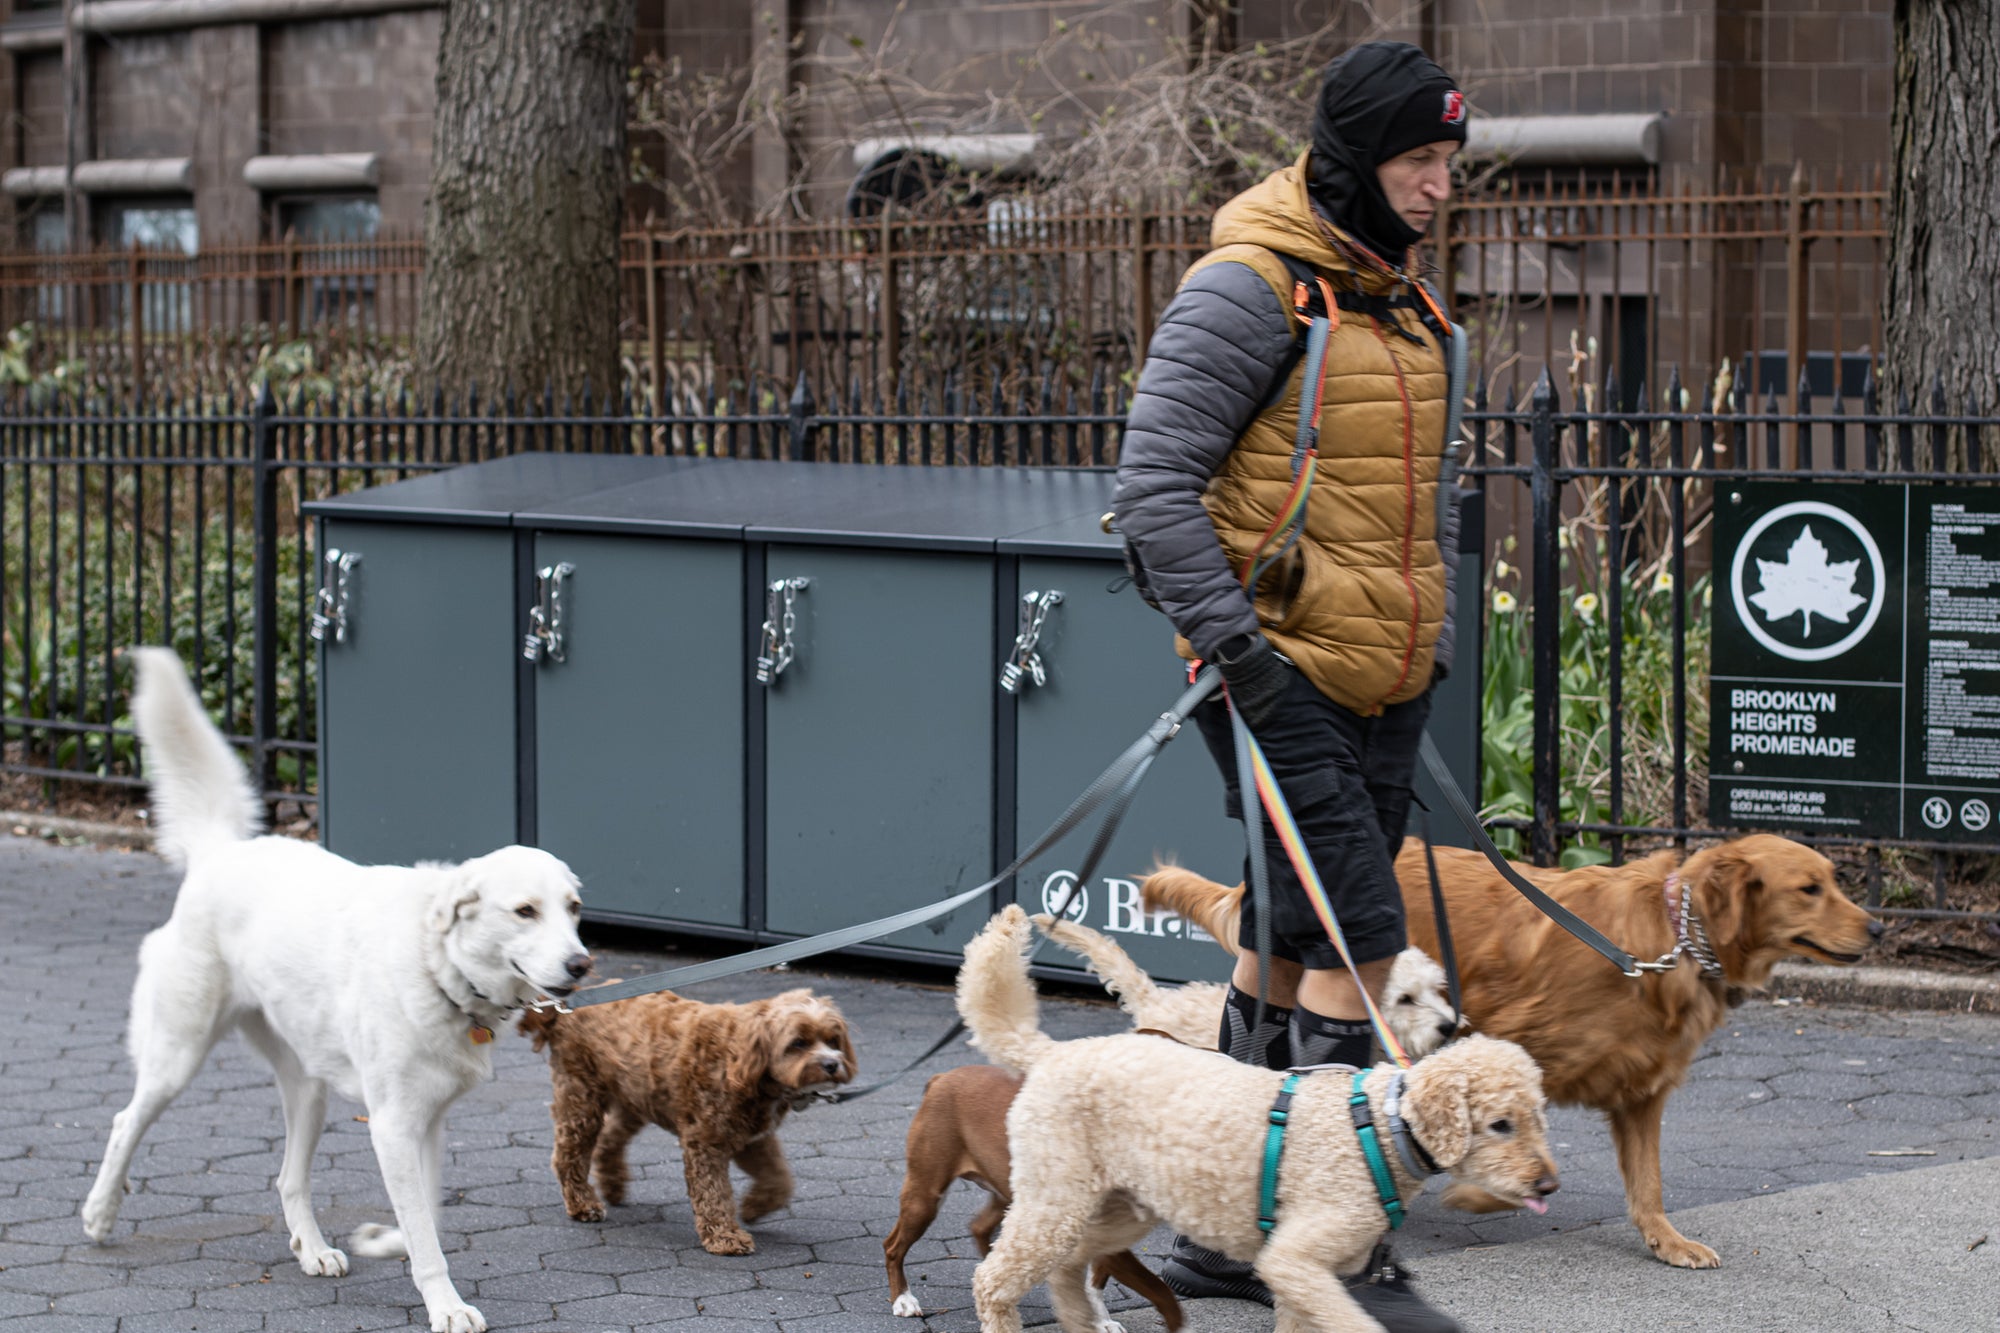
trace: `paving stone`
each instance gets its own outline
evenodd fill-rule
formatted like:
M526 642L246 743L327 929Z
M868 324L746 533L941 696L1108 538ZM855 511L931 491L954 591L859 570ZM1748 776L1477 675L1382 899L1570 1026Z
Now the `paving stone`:
M57 1312L83 1315L106 1314L124 1316L186 1309L193 1305L193 1293L183 1290L123 1283L59 1297L54 1305Z
M75 1214L133 1076L121 1043L137 941L170 911L175 876L154 860L0 838L0 967L42 1000L0 1061L0 1327L88 1333L334 1333L429 1326L404 1262L359 1260L346 1278L306 1277L290 1254L273 1182L285 1129L268 1068L239 1040L224 1041L188 1091L147 1134L113 1245L88 1245ZM495 1080L472 1090L447 1116L441 1237L456 1282L501 1333L612 1333L671 1328L687 1333L977 1333L969 1286L977 1258L965 1229L983 1194L955 1187L909 1261L913 1288L930 1315L918 1325L889 1314L880 1240L894 1224L906 1129L928 1073L980 1058L961 1042L876 1097L790 1116L781 1133L799 1183L793 1205L753 1226L757 1255L708 1256L696 1241L677 1139L651 1129L631 1145L632 1200L599 1226L569 1221L550 1173L547 1065L511 1032L495 1045ZM1733 1013L1668 1106L1663 1141L1666 1200L1673 1209L2000 1152L2000 1029L1989 1019L1750 1003ZM1548 1214L1458 1215L1428 1194L1415 1202L1397 1252L1421 1273L1426 1254L1586 1230L1639 1263L1653 1263L1625 1215L1622 1181L1602 1116L1576 1108L1555 1108L1550 1129L1564 1183ZM863 963L842 971L759 974L713 982L702 998L747 999L802 983L835 998L851 1018L870 1078L902 1068L951 1021L949 987L867 977ZM391 1218L361 1107L335 1099L313 1165L319 1220L338 1245L357 1223ZM1116 1030L1125 1022L1113 1007L1060 995L1044 1001L1044 1025L1060 1039ZM607 966L654 970L668 955L633 948L599 951ZM1868 1158L1881 1146L1932 1148L1936 1158ZM1039 1291L1023 1304L1029 1323L1050 1318ZM1143 1302L1113 1286L1113 1310L1143 1309ZM1165 1231L1138 1248L1157 1264ZM123 1314L71 1308L94 1300Z

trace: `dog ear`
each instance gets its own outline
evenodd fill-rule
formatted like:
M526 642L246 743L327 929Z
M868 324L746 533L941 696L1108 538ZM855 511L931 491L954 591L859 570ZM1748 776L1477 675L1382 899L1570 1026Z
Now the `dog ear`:
M475 914L482 896L479 883L463 866L453 868L434 895L429 913L429 925L437 933L442 934L448 931L460 920Z
M1713 850L1707 867L1697 883L1683 886L1683 891L1695 893L1695 905L1711 943L1718 946L1733 943L1742 932L1750 896L1762 885L1753 861L1734 848L1726 845Z
M1449 1168L1464 1159L1470 1148L1471 1126L1469 1103L1472 1088L1464 1070L1456 1062L1432 1057L1413 1065L1406 1081L1401 1113L1417 1138L1440 1168Z
M784 1024L768 999L747 1005L741 1026L730 1046L723 1073L724 1085L731 1095L741 1101L756 1097L762 1082L772 1065Z

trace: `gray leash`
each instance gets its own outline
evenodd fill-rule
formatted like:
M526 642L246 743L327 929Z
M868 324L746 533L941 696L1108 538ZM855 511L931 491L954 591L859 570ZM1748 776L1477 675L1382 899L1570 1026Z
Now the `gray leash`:
M711 961L656 972L632 980L579 992L564 1002L548 1001L532 1006L561 1012L622 1000L790 962L854 945L931 921L986 895L1085 821L1100 806L1110 802L1110 820L1093 844L1090 869L1109 841L1116 821L1157 754L1183 725L1189 712L1220 685L1220 671L1208 666L1164 713L1077 797L1049 829L993 878L968 890L930 904L841 929ZM1073 896L1083 882L1081 877L1071 891Z

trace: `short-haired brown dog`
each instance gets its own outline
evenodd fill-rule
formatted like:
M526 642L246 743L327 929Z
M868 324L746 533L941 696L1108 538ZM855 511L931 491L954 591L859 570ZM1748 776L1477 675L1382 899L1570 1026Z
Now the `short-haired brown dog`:
M681 1139L687 1190L701 1244L710 1254L754 1253L754 1240L741 1226L728 1172L732 1161L752 1179L739 1207L742 1222L753 1221L787 1204L795 1183L775 1133L790 1109L816 1087L849 1082L857 1064L845 1020L833 1002L800 989L745 1004L702 1004L665 991L564 1014L528 1012L517 1029L548 1050L553 1090L554 1166L569 1217L581 1221L602 1221L605 1203L623 1204L628 1181L625 1148L644 1125L656 1124ZM594 1172L602 1200L589 1183Z
M906 1278L903 1264L907 1253L934 1220L941 1199L955 1180L967 1179L981 1186L990 1196L969 1226L978 1254L986 1256L1008 1206L1011 1159L1005 1118L1023 1081L1018 1074L993 1065L966 1065L942 1072L927 1082L922 1102L907 1133L905 1173L896 1224L883 1243L894 1314L917 1317L924 1313ZM1096 1289L1112 1276L1156 1307L1170 1333L1184 1326L1183 1311L1174 1293L1128 1249L1094 1259L1091 1266Z

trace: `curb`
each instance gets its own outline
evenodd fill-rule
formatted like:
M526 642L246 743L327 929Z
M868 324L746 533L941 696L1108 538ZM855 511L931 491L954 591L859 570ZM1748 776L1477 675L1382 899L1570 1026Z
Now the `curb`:
M66 839L133 850L147 850L153 845L150 829L22 811L0 810L0 831L17 836L30 836L50 840Z
M1768 991L1771 996L1825 1004L1896 1010L1925 1010L2000 1014L2000 978L1892 967L1843 967L1801 962L1783 962L1775 968ZM17 836L37 836L47 840L66 839L143 851L152 845L149 829L28 812L0 810L0 832L11 831Z
M2000 978L1906 968L1860 966L1837 968L1822 964L1788 962L1777 965L1767 990L1772 996L1795 997L1818 1003L1901 1010L1932 1010L2000 1014Z

